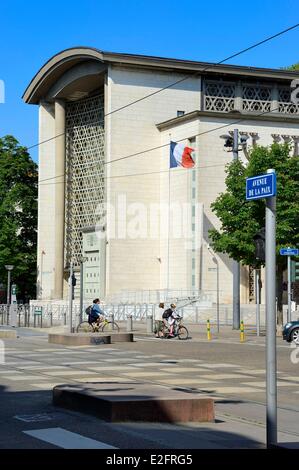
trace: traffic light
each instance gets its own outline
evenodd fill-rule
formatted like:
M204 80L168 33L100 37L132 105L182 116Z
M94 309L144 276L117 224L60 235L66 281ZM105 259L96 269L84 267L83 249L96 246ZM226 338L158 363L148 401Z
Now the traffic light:
M292 260L291 263L291 282L298 282L299 280L299 262L294 260Z
M265 228L261 228L256 234L253 238L255 246L255 259L260 262L265 262Z

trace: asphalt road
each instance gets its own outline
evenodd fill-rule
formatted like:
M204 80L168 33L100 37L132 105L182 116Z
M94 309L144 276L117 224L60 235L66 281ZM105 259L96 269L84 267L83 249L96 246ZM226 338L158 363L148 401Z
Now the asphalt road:
M149 449L246 448L259 448L265 446L265 339L251 336L247 342L241 344L236 335L227 330L220 337L208 342L204 335L194 334L192 340L185 341L156 339L137 335L135 342L75 348L48 344L46 334L26 329L19 329L19 339L5 341L5 363L0 365L0 448L23 449L62 448L92 448ZM108 383L131 383L136 381L162 386L214 397L216 405L216 423L170 424L148 423L108 423L87 415L52 406L52 389L56 384L93 382ZM299 448L299 381L298 366L299 350L291 347L278 338L278 414L279 442L287 446Z

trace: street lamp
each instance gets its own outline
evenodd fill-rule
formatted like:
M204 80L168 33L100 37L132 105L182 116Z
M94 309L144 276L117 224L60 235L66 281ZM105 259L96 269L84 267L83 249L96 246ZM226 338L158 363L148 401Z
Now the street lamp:
M9 307L10 303L10 298L11 300L10 294L10 290L11 276L11 272L14 268L14 266L12 265L5 265L6 270L8 271L7 286L7 304Z
M83 314L83 300L84 290L83 267L83 263L87 261L88 259L88 258L83 256L80 260L80 304L79 308L80 322L84 321L83 320L82 316Z
M250 157L247 151L247 141L250 137L248 135L243 133L239 139L239 133L238 129L233 129L235 130L229 133L230 134L221 135L220 138L225 140L224 147L229 148L228 152L233 152L233 161L238 161L239 155L238 156L239 150L243 151L247 159ZM233 260L232 266L233 278L233 329L240 329L240 266L239 261Z

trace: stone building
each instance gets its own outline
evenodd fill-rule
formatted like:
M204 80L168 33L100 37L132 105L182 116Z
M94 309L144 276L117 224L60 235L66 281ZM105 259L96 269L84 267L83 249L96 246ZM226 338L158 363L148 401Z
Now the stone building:
M45 300L67 299L67 282L70 260L78 272L82 262L84 267L84 295L86 299L131 291L173 289L184 291L215 292L215 260L208 248L208 230L220 224L209 206L224 189L225 165L233 156L224 150L221 134L231 132L237 126L241 135L248 136L248 145L269 145L274 141L294 143L294 152L298 152L299 130L299 107L291 102L291 80L299 75L290 71L215 64L147 56L104 52L94 48L80 47L62 51L46 62L29 84L23 96L24 102L39 106L39 207L38 230L38 298ZM195 148L196 167L191 170L181 169L169 171L169 140L178 141ZM226 256L216 254L220 273L220 301L227 304L232 302L232 261ZM190 228L187 243L182 234L168 239L170 203L174 203L176 215L185 204L190 206L191 216L172 223ZM241 303L249 303L253 298L253 275L249 266L241 269ZM150 211L162 205L165 215L152 215ZM106 209L106 218L100 217Z

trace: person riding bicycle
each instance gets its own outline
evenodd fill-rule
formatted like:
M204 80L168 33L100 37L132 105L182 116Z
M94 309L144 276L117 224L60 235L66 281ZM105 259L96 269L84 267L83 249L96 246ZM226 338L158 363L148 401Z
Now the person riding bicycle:
M88 320L89 323L97 323L99 324L104 319L105 315L104 311L100 308L100 298L99 300L98 298L93 300L93 304L91 308Z
M166 309L163 314L162 317L164 324L167 328L168 326L170 331L169 334L170 337L174 336L173 333L173 327L176 316L176 310L175 312L176 306L175 304L171 304L169 309Z

